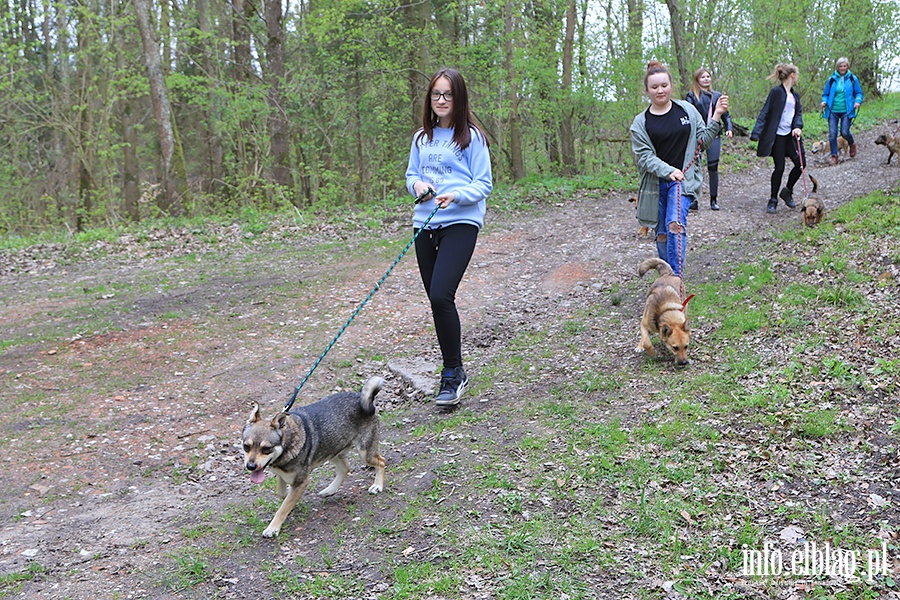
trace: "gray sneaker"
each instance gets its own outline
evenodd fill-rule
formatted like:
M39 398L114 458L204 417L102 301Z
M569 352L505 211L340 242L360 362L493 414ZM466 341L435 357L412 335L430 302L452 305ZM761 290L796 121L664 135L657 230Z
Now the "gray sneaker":
M454 368L446 368L442 370L440 388L435 400L436 405L441 406L453 406L457 405L467 385L468 380L462 366Z

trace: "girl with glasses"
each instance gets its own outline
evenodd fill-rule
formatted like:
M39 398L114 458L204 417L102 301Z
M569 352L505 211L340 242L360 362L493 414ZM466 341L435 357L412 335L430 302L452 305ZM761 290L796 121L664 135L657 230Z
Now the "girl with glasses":
M469 383L462 362L460 319L455 302L456 292L473 254L478 234L484 222L486 199L492 190L492 172L486 135L475 122L470 109L466 85L460 73L453 68L443 68L432 77L426 92L422 126L413 137L406 175L407 190L417 198L430 191L424 201L417 204L414 211L414 231L418 232L437 205L439 209L415 243L417 260L424 287L431 305L435 329L443 360L440 388L434 401L440 406L455 406Z

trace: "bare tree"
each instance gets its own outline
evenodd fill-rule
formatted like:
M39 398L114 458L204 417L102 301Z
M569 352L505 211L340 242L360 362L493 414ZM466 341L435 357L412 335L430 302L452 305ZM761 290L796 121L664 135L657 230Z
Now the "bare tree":
M507 75L509 90L509 100L510 104L507 124L509 139L509 155L511 175L514 181L524 178L526 174L523 156L521 122L519 112L519 81L514 59L516 25L513 18L512 2L506 2L504 8L505 36L506 40L504 54L505 68Z
M150 89L151 100L160 146L162 170L163 196L159 203L160 209L169 214L179 215L181 211L181 203L187 196L186 168L183 151L177 133L176 124L173 118L159 52L159 47L151 25L150 14L150 0L134 0L138 27L142 40L143 52Z

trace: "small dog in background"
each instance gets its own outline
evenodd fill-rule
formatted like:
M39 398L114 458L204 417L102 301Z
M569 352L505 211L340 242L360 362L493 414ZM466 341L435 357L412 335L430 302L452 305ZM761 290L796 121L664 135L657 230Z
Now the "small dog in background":
M385 472L385 461L378 451L379 435L379 423L373 399L383 387L384 379L372 376L365 384L360 393L346 392L335 393L315 403L281 413L269 421L264 421L259 414L259 404L255 403L242 433L245 468L250 472L251 482L257 484L264 482L267 467L277 476L276 495L284 500L262 535L269 538L278 535L285 520L307 488L312 470L325 462L332 462L337 473L331 484L319 492L319 496L331 496L337 491L351 470L345 456L351 448L356 448L367 464L375 468L375 481L368 491L373 494L383 491Z
M825 212L825 206L823 200L817 195L818 187L818 182L813 176L808 176L812 183L812 191L800 204L801 217L804 225L811 227L820 223Z
M812 147L812 153L816 154L820 152L824 155L830 153L830 142L826 140L813 142ZM839 135L837 139L839 153L849 154L849 144L845 138Z
M900 138L898 138L888 134L880 134L875 140L874 144L885 146L889 152L888 158L885 164L889 165L894 154L900 155ZM900 162L900 158L898 158L898 162Z
M651 269L655 269L659 275L649 289L640 328L640 339L635 351L644 352L650 356L656 356L656 351L650 339L650 333L659 333L661 340L673 355L678 366L688 365L688 348L690 340L690 332L685 311L686 306L693 294L682 300L680 295L681 279L677 277L669 264L658 258L650 258L641 262L637 272L641 278Z
M641 226L637 232L638 237L649 237L650 231L647 226ZM638 201L637 197L629 197L628 202L635 204L635 210L637 210L637 201Z

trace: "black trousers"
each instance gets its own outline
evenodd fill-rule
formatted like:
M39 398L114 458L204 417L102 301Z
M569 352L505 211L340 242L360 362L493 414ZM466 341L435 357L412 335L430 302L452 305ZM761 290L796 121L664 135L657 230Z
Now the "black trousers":
M461 338L461 328L459 316L455 302L456 292L473 254L479 230L476 226L468 224L456 224L435 229L426 229L418 236L415 243L417 260L424 287L431 304L435 328L442 355L444 368L453 368L462 366Z
M792 191L794 186L802 174L801 164L806 164L805 151L801 141L799 149L803 152L801 161L801 156L798 152L798 140L792 135L776 135L771 154L774 162L774 170L771 179L771 199L777 199L786 164L786 158L790 158L794 165L788 176L786 188Z

